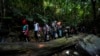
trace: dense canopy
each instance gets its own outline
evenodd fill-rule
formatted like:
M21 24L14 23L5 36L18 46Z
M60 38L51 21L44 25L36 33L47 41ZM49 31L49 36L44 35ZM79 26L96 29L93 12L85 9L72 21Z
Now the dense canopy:
M0 12L1 14L0 15L1 19L3 17L10 18L8 17L12 18L15 17L17 18L23 16L25 16L28 20L32 21L34 19L42 19L44 21L49 22L47 21L51 22L53 20L59 20L64 21L62 22L66 25L78 26L76 25L83 24L85 25L90 24L90 26L93 22L95 18L96 21L94 23L98 21L99 16L100 12L100 1L98 0L1 0L0 4L1 4L0 8L1 6Z

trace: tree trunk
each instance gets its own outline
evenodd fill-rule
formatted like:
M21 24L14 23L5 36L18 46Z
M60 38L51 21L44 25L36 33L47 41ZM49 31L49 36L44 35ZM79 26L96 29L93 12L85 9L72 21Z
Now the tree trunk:
M31 50L33 51L35 56L46 56L53 53L58 51L59 50L60 50L69 46L71 46L77 43L78 41L76 40L78 40L85 35L76 35L78 36L74 36L69 38L65 38L65 37L54 40L48 42L36 43L24 42L10 43L0 43L0 47L1 51L18 51L22 52L26 51Z
M94 20L96 20L96 6L95 8L96 4L96 0L91 0L93 10L93 21L96 22Z

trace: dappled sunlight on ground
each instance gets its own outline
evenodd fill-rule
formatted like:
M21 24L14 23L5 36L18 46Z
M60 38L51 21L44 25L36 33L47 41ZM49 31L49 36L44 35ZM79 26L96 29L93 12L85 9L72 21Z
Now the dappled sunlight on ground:
M45 44L38 44L38 47L41 48L45 47Z

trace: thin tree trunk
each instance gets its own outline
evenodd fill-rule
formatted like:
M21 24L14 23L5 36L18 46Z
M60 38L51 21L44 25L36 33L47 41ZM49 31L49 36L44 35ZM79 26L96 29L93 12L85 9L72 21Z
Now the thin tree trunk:
M93 18L94 22L96 18L96 6L95 8L96 4L96 0L91 0L93 11Z

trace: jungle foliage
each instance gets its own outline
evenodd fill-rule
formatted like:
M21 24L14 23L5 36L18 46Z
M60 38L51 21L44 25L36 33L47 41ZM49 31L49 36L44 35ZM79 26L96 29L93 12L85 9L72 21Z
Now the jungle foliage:
M45 22L49 22L53 20L59 20L63 22L64 22L65 25L70 25L77 26L79 24L92 24L90 23L94 21L94 19L98 21L99 16L100 12L100 2L99 0L95 0L96 1L94 2L93 2L94 0L3 0L1 2L1 4L0 8L1 6L0 13L1 11L1 16L2 18L4 13L6 14L5 15L4 17L13 17L17 18L21 16L25 16L28 20L32 21L34 19L41 19ZM4 7L5 9L5 13L4 11ZM94 15L94 11L95 9L95 13ZM3 3L2 3L3 1L5 2ZM95 19L94 17L95 15Z

